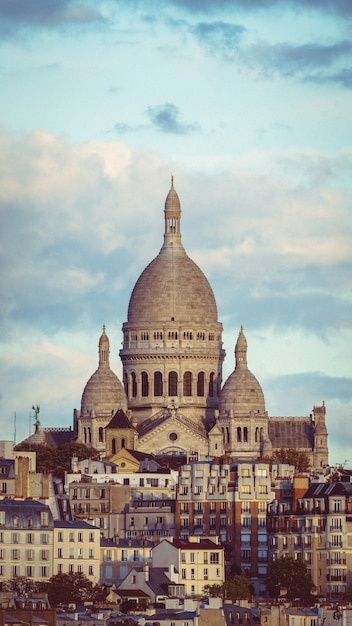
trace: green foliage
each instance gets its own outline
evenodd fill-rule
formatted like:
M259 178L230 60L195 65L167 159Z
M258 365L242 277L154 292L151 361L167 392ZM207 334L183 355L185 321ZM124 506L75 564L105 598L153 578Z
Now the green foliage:
M60 604L67 604L71 603L82 604L88 601L98 602L105 599L105 594L101 587L95 586L92 583L83 573L77 572L68 574L63 573L55 575L46 583L42 583L41 590L47 592L49 601L54 608Z
M205 596L210 597L224 597L225 593L224 585L218 584L214 584L212 585L208 584L203 587L202 591Z
M310 467L310 463L308 455L304 452L293 448L282 448L274 453L273 459L281 463L285 464L293 465L298 472L304 472L308 471Z
M14 591L16 594L21 595L31 594L40 591L40 585L35 581L29 578L21 576L0 582L0 590L4 592L7 591Z
M91 458L95 460L99 460L100 456L96 449L88 447L83 444L72 442L67 443L55 448L40 444L31 444L25 442L16 446L16 451L35 451L37 454L37 472L51 472L56 476L63 478L65 471L71 472L71 460L74 455L80 460Z
M253 594L253 590L245 574L236 574L220 585L221 584L205 585L203 588L203 593L209 597L224 597L233 601L244 599L250 599Z
M297 560L290 556L283 556L271 562L270 561L266 583L267 591L272 598L278 598L285 589L287 598L292 599L298 597L304 600L309 598L314 587L311 575L307 569L306 565L301 560Z

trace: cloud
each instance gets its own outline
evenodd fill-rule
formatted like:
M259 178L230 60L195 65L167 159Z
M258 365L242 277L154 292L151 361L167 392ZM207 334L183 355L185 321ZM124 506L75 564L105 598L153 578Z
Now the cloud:
M190 32L194 35L201 45L205 46L213 52L219 52L228 55L234 52L237 48L242 35L245 30L243 26L236 24L228 23L220 21L214 22L200 22L189 28Z
M347 17L352 16L352 6L350 0L320 0L317 2L314 0L169 0L175 6L183 8L193 13L208 13L209 11L218 12L225 10L241 10L249 12L261 10L267 10L278 7L289 7L293 10L302 9L319 12L324 12L342 17Z
M314 75L309 75L305 77L305 80L312 83L321 84L335 83L347 89L352 89L352 68L347 68L340 71L330 73L322 72L315 73Z
M259 45L255 45L242 50L242 57L250 66L258 68L260 72L270 76L274 71L285 77L300 76L309 79L312 71L333 66L336 62L343 61L347 62L351 58L352 50L352 43L349 41L342 41L333 44L327 45L311 43L300 45L293 45L284 43L272 45L264 43ZM319 80L322 82L322 75Z
M64 26L71 25L77 26L82 25L96 24L104 19L101 13L91 4L87 2L78 2L75 0L55 0L55 2L49 2L46 0L30 0L30 2L23 2L23 0L2 0L0 7L0 32L6 36L11 36L15 34L20 30L24 33L24 29L30 28L43 29L53 29Z
M145 112L151 121L154 127L163 133L170 133L180 135L184 135L199 131L200 127L197 123L188 123L190 124L181 123L179 119L180 112L177 106L171 103L164 103L166 104L149 106Z

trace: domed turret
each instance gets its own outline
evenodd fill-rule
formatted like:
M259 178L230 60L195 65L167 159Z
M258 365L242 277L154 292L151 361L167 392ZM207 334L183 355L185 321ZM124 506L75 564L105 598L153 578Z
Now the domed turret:
M92 415L99 416L109 416L111 420L112 413L117 411L120 408L127 409L127 405L126 398L122 384L116 375L110 368L109 362L110 346L108 337L106 333L104 324L102 334L99 340L99 367L89 379L83 391L81 403L81 418Z
M235 349L236 366L233 372L228 378L221 392L220 407L220 413L231 411L233 417L242 417L251 414L265 414L265 403L262 389L258 381L248 368L247 363L247 342L241 326Z
M81 405L81 411L74 411L75 429L77 432L77 440L81 443L93 447L102 452L105 451L105 428L111 420L112 416L119 409L127 410L127 402L125 393L122 385L119 379L116 375L110 368L109 360L110 348L109 340L104 325L102 334L99 340L99 363L98 368L90 378L87 383L82 394Z

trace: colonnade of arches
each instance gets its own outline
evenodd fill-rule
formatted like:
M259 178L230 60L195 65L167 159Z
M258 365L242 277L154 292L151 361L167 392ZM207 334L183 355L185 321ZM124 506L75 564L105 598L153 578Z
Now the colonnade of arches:
M203 396L214 397L219 396L220 392L220 383L217 379L215 373L211 372L207 381L205 371L199 371L196 376L190 371L186 371L180 380L177 371L170 371L164 381L162 372L156 371L151 377L145 370L138 374L133 371L129 375L126 373L124 379L124 383L126 395L130 398L143 397L158 397L169 396L173 397L181 395L184 397L205 397Z
M249 430L247 426L237 426L235 430L235 439L237 443L249 443ZM254 439L256 443L263 441L265 437L264 428L262 427L256 427L254 433ZM223 440L225 444L230 442L230 431L229 427L222 427L223 436Z

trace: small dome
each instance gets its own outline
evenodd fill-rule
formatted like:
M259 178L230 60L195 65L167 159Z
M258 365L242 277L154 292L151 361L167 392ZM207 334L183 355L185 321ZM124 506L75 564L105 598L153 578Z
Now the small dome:
M235 350L236 360L235 370L228 378L221 392L220 405L220 415L231 410L233 417L242 417L251 414L265 414L265 404L263 391L257 379L250 371L247 366L247 342L243 332L243 328L241 327Z
M180 221L181 208L179 198L172 184L165 202L165 224L164 243L157 257L147 266L138 279L131 294L128 310L128 322L140 326L142 322L163 323L173 321L197 324L217 323L217 307L213 291L207 279L202 271L187 254L181 242Z
M181 208L179 197L173 186L173 178L172 176L171 187L170 191L169 191L165 201L165 212L172 212L170 213L176 212L174 211L180 212Z
M127 403L124 389L119 379L114 372L110 369L109 360L109 339L105 332L105 325L102 334L99 340L99 367L89 379L83 391L81 403L81 418L89 415L104 416L108 416L115 412L120 408L127 410Z

